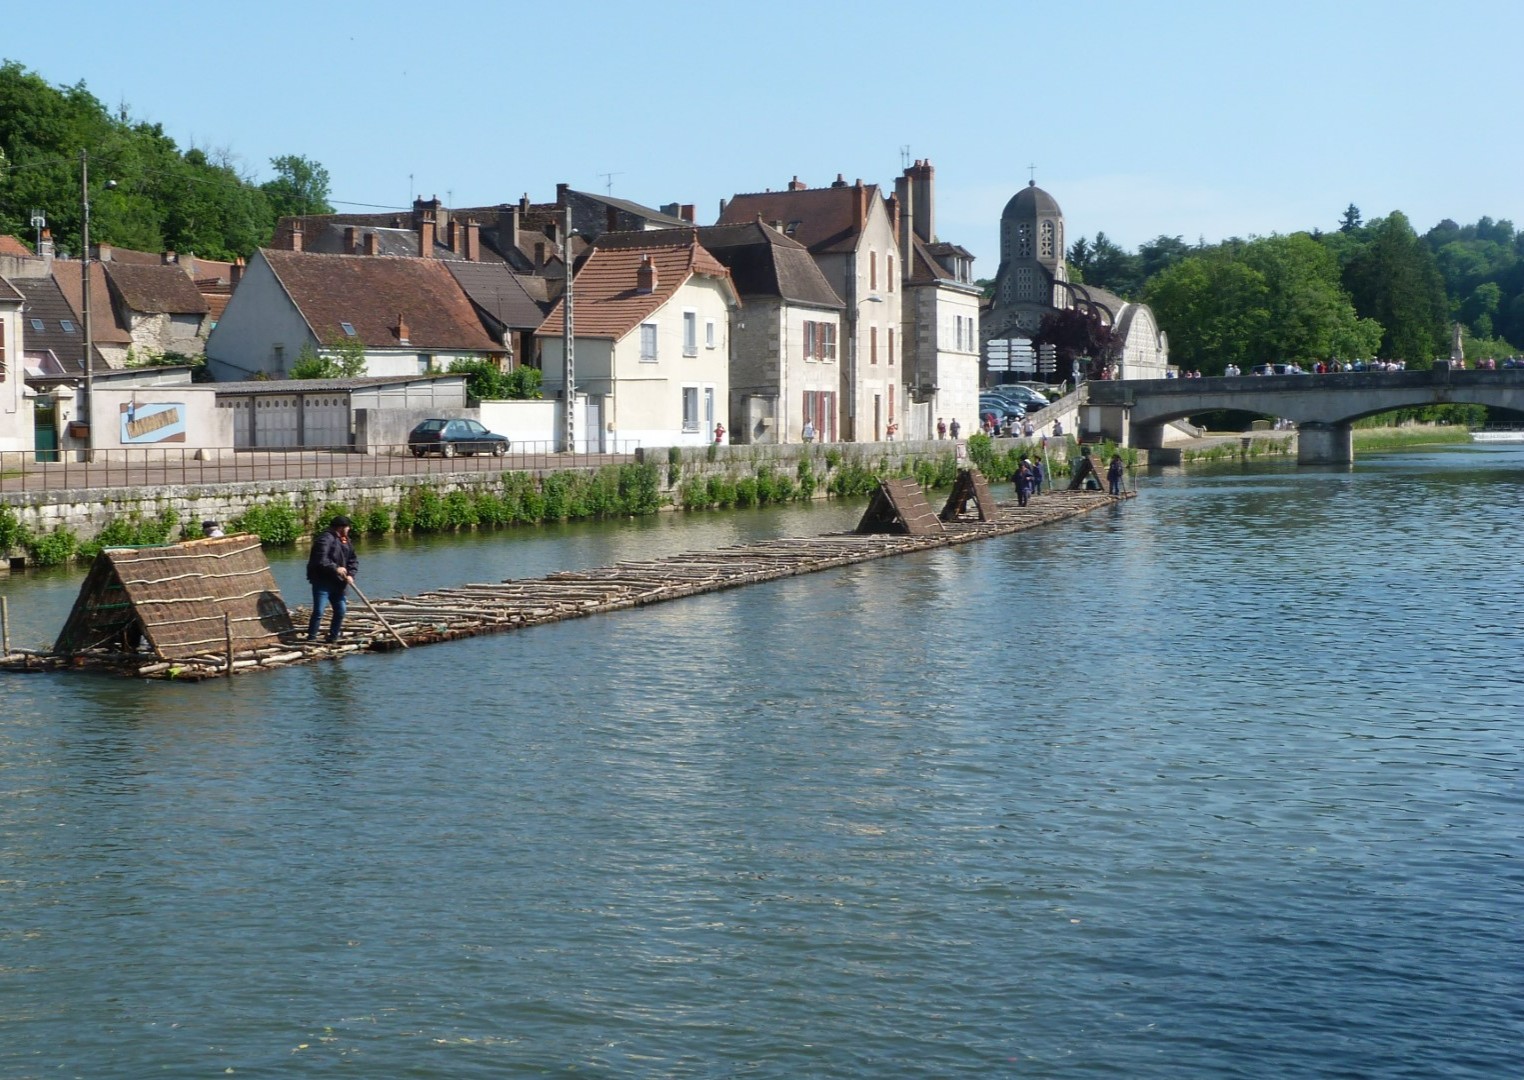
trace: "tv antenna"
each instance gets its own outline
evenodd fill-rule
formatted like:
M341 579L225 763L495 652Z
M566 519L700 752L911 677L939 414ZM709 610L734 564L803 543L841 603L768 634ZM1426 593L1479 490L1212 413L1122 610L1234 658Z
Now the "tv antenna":
M612 183L613 177L624 174L622 171L616 171L614 172L600 172L597 175L605 179L606 194L612 195Z
M33 249L40 251L41 235L42 231L47 228L47 222L44 213L38 209L35 208L31 210L29 225L34 229L37 246Z
M910 152L911 148L909 144L903 144L900 148L901 163L902 171L910 166Z

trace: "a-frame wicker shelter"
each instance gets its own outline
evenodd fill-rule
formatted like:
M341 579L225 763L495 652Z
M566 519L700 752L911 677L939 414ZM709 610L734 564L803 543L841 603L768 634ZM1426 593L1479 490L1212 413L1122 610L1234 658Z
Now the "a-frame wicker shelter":
M959 470L951 493L940 515L940 521L947 522L962 520L968 515L981 522L994 521L998 509L987 480L977 468L968 468Z
M234 657L281 645L281 636L293 633L291 615L279 592L257 536L244 534L145 547L106 548L97 557L53 649L67 657L90 653L149 656L162 660Z
M859 534L896 534L920 537L939 535L943 530L942 523L931 508L920 485L910 477L882 479L855 531Z

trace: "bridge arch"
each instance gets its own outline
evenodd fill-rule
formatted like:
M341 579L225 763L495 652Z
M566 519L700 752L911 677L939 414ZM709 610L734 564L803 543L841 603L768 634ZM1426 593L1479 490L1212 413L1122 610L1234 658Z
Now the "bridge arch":
M1090 405L1118 406L1126 410L1131 444L1145 449L1161 446L1164 426L1189 416L1216 410L1237 410L1293 420L1300 430L1298 460L1302 464L1344 464L1352 460L1350 425L1365 417L1408 407L1453 404L1479 405L1524 415L1524 369L1493 371L1450 371L1447 365L1436 365L1432 371L1367 372L1314 375L1215 377L1185 380L1152 380L1086 384Z

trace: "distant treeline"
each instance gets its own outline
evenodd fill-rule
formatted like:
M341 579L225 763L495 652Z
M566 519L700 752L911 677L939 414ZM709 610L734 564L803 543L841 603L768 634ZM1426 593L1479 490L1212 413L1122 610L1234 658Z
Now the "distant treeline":
M1311 231L1190 246L1180 237L1161 236L1128 253L1099 232L1092 242L1081 236L1067 253L1072 277L1150 305L1169 337L1172 362L1215 375L1231 362L1246 370L1255 363L1380 357L1422 364L1450 355L1453 323L1461 324L1467 359L1519 354L1524 337L1524 236L1508 221L1485 217L1466 227L1445 219L1420 237L1400 211L1366 222L1352 203L1335 232Z
M59 250L78 253L81 218L80 151L88 151L92 240L144 251L175 250L220 260L246 255L270 241L277 218L282 214L331 212L327 172L321 165L293 154L271 160L275 178L259 185L236 168L231 150L194 147L181 151L157 123L133 120L124 107L114 115L81 84L56 88L12 60L0 64L0 232L35 241L32 213L41 212Z

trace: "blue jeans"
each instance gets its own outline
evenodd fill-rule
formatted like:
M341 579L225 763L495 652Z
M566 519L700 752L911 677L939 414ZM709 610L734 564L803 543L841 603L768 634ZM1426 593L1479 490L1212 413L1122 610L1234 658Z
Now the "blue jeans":
M312 613L309 622L307 638L316 641L325 607L331 603L332 607L332 615L328 636L328 641L335 641L339 636L347 606L346 595L347 585L343 583L337 585L313 584L313 592Z

